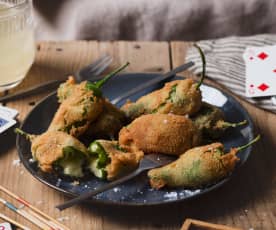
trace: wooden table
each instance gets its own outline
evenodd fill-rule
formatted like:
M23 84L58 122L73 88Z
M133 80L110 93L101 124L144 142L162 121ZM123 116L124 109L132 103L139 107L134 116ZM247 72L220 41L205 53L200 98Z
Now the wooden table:
M239 100L249 112L256 124L256 133L261 133L263 139L254 146L254 150L246 164L233 177L230 181L220 188L199 198L186 202L158 207L137 208L104 206L96 205L74 207L63 212L57 211L54 206L68 200L65 196L41 183L28 173L23 166L15 164L18 157L15 147L15 135L0 136L0 184L20 195L50 215L63 221L63 223L72 229L121 229L142 229L146 230L161 229L179 229L186 218L194 218L220 224L224 224L245 229L276 229L276 175L275 171L276 153L276 140L275 136L276 124L276 115L256 108L243 101ZM115 60L111 67L113 68L128 61L132 64L127 68L127 72L165 72L174 67L184 63L188 43L182 42L122 42L71 41L67 42L42 42L37 45L37 53L34 65L24 81L17 89L23 88L45 81L59 78L84 66L104 53L110 53ZM8 103L7 105L18 110L20 113L19 118L20 123L33 107L34 102L36 103L48 93L44 93L38 96L34 96ZM33 225L9 211L1 206L1 212L35 229Z

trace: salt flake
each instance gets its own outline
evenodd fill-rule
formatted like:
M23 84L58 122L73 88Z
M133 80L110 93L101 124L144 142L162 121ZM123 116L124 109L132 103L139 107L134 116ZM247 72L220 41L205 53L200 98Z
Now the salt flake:
M120 188L116 187L114 188L113 189L114 192L119 192L120 190Z
M177 192L167 192L164 196L164 198L173 199L177 199Z
M15 159L14 161L13 159L12 165L15 166L19 166L21 162L20 163L20 159Z
M63 222L70 219L69 218L68 216L64 216L66 217L61 217L57 218L58 221Z

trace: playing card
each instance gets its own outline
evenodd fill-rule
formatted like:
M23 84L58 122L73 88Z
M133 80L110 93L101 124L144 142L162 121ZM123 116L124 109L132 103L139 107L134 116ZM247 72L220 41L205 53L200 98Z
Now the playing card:
M6 222L4 223L0 223L0 230L12 230L12 228L10 224Z
M246 97L256 97L269 96L276 95L276 44L275 46L255 47L247 47L243 55L243 58L245 62L246 68L245 75L246 73Z
M9 128L15 125L16 123L16 121L10 118L6 117L0 116L0 134L2 133Z
M18 111L16 110L5 106L5 107L0 105L0 117L3 117L14 118L18 115Z

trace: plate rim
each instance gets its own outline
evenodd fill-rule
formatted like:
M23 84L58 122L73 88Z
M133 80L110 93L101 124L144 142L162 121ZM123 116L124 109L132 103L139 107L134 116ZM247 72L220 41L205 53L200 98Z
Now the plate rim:
M178 202L182 202L197 198L211 191L219 188L232 178L239 170L247 161L252 151L252 146L247 147L247 153L244 161L240 163L230 175L223 179L199 192L187 197L176 199L168 199L168 200L146 203L141 203L121 201L116 201L101 199L88 199L89 203L93 203L109 205L116 206L134 206L138 207L163 205L170 204ZM42 178L38 175L33 173L34 171L23 157L24 155L20 149L20 138L24 138L17 134L16 137L16 145L17 153L21 162L22 162L24 166L33 177L42 183L57 191L62 193L67 196L73 197L77 197L79 195L69 191L50 183ZM209 84L203 83L203 85L216 89L228 98L229 98L240 107L242 108L242 113L248 118L247 122L249 127L251 127L252 132L249 133L249 137L251 140L254 136L254 131L255 127L252 119L246 108L233 96L222 89L220 89L215 86ZM35 106L30 110L23 120L19 127L22 128L27 120L34 110L49 98L53 97L58 92L53 92L39 100ZM155 73L131 72L133 73L122 73L117 75L146 75L153 76L162 74ZM186 77L176 75L174 78L181 78L185 79ZM163 83L171 81L172 77L169 81L163 81Z

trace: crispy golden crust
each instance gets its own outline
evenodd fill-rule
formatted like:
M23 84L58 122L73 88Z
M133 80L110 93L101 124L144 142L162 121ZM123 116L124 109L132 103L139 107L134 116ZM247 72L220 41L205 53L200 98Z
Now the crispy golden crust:
M200 134L196 129L191 120L182 116L170 114L150 114L148 115L143 115L135 120L129 125L121 130L119 134L119 141L120 145L136 146L139 149L146 153L162 153L166 154L179 155L188 149L195 146L199 145L201 139Z
M159 189L165 186L172 187L183 187L196 188L212 183L216 182L221 179L225 177L234 170L235 165L239 159L236 157L237 149L233 149L228 153L223 155L223 144L219 143L215 143L208 145L194 148L187 151L179 157L180 158L172 163L160 168L150 170L148 173L150 179L150 183L153 188Z
M231 148L229 152L229 153L226 154L221 157L222 162L224 166L227 170L228 172L232 172L234 170L236 163L240 160L236 155L238 151L237 148Z
M165 85L162 89L153 92L144 96L139 99L134 103L129 102L124 105L122 109L131 120L136 118L143 114L158 113L162 114L166 114L171 113L179 115L191 115L197 112L200 108L202 99L200 90L196 89L196 85L194 81L190 78L183 80L178 80L167 83Z
M60 103L73 94L73 91L77 89L76 88L77 85L73 76L69 76L66 82L62 83L59 87L57 91L57 96L59 100Z
M87 129L90 123L96 119L102 110L103 99L94 96L92 91L86 89L86 82L83 82L74 86L70 92L70 96L64 97L48 129L50 131L54 130L67 132L73 136L77 137L84 133ZM67 84L71 84L70 82Z
M86 147L79 141L75 138L66 133L59 131L48 131L39 136L37 136L32 140L32 144L31 149L33 157L37 160L42 171L47 172L52 172L53 168L53 163L57 160L63 156L63 148L65 147L72 146L81 151L85 153L87 152Z
M124 151L124 152L115 147L119 145L117 141L113 141L99 140L98 142L100 143L105 150L108 155L110 159L110 163L108 164L106 168L107 174L107 179L109 180L113 180L135 169L138 165L143 156L143 152L138 150L139 149L132 149L127 146L120 146Z
M104 100L103 107L103 109L101 113L95 121L90 124L86 132L87 135L96 138L96 139L101 138L106 138L108 139L113 138L117 138L118 134L120 130L126 122L126 118L125 113L116 107L107 100Z

